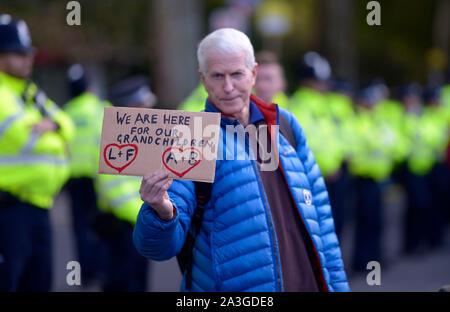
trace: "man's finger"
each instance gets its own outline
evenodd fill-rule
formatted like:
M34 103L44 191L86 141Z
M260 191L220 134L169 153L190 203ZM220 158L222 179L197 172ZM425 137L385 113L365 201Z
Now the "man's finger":
M166 179L161 179L161 180L155 183L154 186L155 190L159 191L163 189L164 187L168 182L168 180Z
M168 179L167 183L166 186L167 184L167 189L165 190L169 189L173 181L173 179Z
M147 182L155 183L160 180L166 178L167 178L168 175L167 172L161 170L157 170L153 172L146 177Z
M153 178L157 173L157 171L154 171L150 172L143 176L143 180L147 181Z

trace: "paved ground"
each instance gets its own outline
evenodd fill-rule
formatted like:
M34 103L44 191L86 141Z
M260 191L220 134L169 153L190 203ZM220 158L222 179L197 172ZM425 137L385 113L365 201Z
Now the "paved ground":
M356 274L348 271L349 282L352 291L359 291L376 292L380 291L397 292L414 292L419 291L432 292L436 291L442 286L450 283L450 231L447 232L446 243L443 248L412 257L405 257L400 254L401 233L399 227L404 209L401 200L401 193L396 192L395 195L389 194L385 197L386 207L384 215L385 224L383 240L386 259L381 268L381 286L369 286L366 281L366 273ZM67 194L62 193L57 199L52 214L54 245L54 267L53 290L58 291L100 291L99 286L94 285L88 288L77 286L68 286L66 282L66 276L69 271L65 268L68 262L75 259L72 229L68 212ZM164 262L148 262L151 268L149 274L149 291L178 291L181 278L175 258ZM350 264L352 249L352 225L350 222L346 227L340 242L343 254L345 264Z
M444 285L450 285L450 228L446 231L444 247L437 250L428 250L419 255L407 257L401 253L401 245L403 237L401 227L402 222L405 209L404 202L404 195L401 189L395 186L387 189L384 198L383 223L384 227L382 240L383 244L383 251L385 260L381 266L381 285L377 285L369 286L366 280L369 270L363 274L356 274L347 269L350 287L352 291L363 292L432 292L437 291ZM341 242L341 246L344 262L346 266L350 264L353 244L353 224L350 222L345 228Z
M92 285L87 288L79 286L69 286L66 281L66 277L69 272L66 268L68 262L76 259L74 247L74 240L68 201L67 194L63 192L56 200L54 208L51 211L51 216L53 228L53 242L54 246L53 255L54 266L53 275L53 290L62 292L71 291L101 291L100 285ZM148 279L148 291L178 291L181 280L181 276L177 264L176 259L172 259L164 262L159 262L149 261L150 269Z

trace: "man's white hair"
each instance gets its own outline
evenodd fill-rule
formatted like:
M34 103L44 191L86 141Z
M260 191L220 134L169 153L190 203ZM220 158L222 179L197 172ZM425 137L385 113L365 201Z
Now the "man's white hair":
M255 63L254 49L248 37L242 32L232 28L223 28L215 31L206 36L199 44L197 52L197 56L200 70L202 73L206 73L206 58L211 53L229 53L244 52L246 56L246 62L249 69L253 70Z

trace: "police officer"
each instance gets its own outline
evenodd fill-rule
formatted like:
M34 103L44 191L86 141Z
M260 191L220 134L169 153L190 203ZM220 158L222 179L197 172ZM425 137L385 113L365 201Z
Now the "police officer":
M444 111L446 117L447 123L447 128L450 133L450 67L448 67L446 72L446 76L445 83L441 88L440 93L440 102ZM450 171L450 134L447 139L445 151L444 162L447 168L447 171ZM446 221L447 224L450 224L450 209L447 209L445 213ZM447 194L450 194L450 182L447 186Z
M445 224L445 208L450 206L447 187L450 184L448 170L443 163L445 146L448 140L448 128L444 111L440 105L439 88L435 86L429 86L425 87L422 94L420 87L414 83L402 88L401 98L407 112L405 126L405 131L410 142L410 151L407 158L404 182L408 197L408 203L405 218L405 232L404 253L409 254L416 254L422 252L427 248L439 247L442 243L442 237Z
M332 203L336 232L340 236L343 230L345 224L350 214L348 208L352 193L351 182L347 167L347 161L353 154L357 147L355 137L355 121L356 117L355 113L353 100L355 93L355 87L350 81L340 78L332 79L330 91L326 95L327 104L331 118L330 122L334 123L336 131L334 137L339 144L343 159L341 161L339 170L333 175L326 178L326 184Z
M303 57L298 74L300 78L300 86L294 93L291 98L289 106L289 110L293 112L300 121L308 139L309 144L316 158L318 164L324 177L333 176L339 171L344 155L341 146L335 136L337 132L336 126L332 121L326 95L329 90L329 80L331 76L331 69L328 61L318 53L313 51L308 51Z
M445 83L442 87L440 91L441 102L447 112L447 117L449 117L450 107L450 67L449 67L446 72L446 76Z
M408 152L408 142L404 136L404 132L405 110L401 102L392 98L387 97L378 101L373 111L374 117L376 121L381 127L384 148L388 150L394 159L395 170L404 161ZM383 82L379 82L374 86L378 89L383 89L388 87ZM379 93L383 93L383 91L378 91ZM388 97L388 94L384 95Z
M379 95L380 91L376 85L370 83L359 91L356 102L357 117L355 121L355 134L354 139L356 144L348 165L349 172L352 176L352 182L355 193L355 243L352 264L352 270L364 272L369 261L381 261L383 256L382 251L382 232L383 228L382 217L382 192L381 185L389 178L393 168L393 155L384 147L382 126L375 118L374 110L380 99Z
M444 164L445 154L445 150L449 140L449 125L446 113L446 108L441 104L440 90L438 86L434 85L428 85L424 87L423 100L425 105L424 112L422 117L423 123L422 127L426 128L428 142L433 154L434 161L432 170L429 175L431 193L432 197L427 214L429 222L429 230L426 236L429 248L437 248L443 245L444 230L446 225L445 216L448 212L450 205L450 199L448 191L448 187L450 184L450 173L447 166Z
M406 160L406 164L402 180L407 196L407 203L403 227L404 233L403 252L406 254L413 254L419 252L424 236L427 231L426 220L428 206L431 202L431 190L427 178L433 166L434 158L432 150L427 142L425 128L421 126L421 118L423 114L423 104L421 98L421 87L417 84L409 84L400 89L399 97L403 104L406 112L405 121L405 133L409 141L410 148Z
M66 186L70 195L72 218L78 257L82 270L83 286L87 286L91 281L100 278L103 265L104 249L101 242L90 227L90 223L97 208L96 203L97 199L94 187L94 178L98 171L99 153L103 111L104 107L111 105L102 100L94 93L90 82L81 64L74 64L67 70L67 78L71 100L64 105L64 110L72 119L76 128L75 136L70 145L70 179Z
M51 287L52 253L50 220L48 210L52 207L54 198L66 181L69 175L67 156L67 144L73 134L73 125L70 119L32 82L27 79L31 78L34 54L30 36L26 23L22 20L14 20L10 15L0 15L0 291L49 291Z
M270 51L261 51L254 56L258 65L258 71L254 87L256 95L266 102L271 103L276 103L280 107L287 109L288 108L289 100L285 93L287 85L283 68L279 62L276 54Z
M102 236L106 241L108 246L107 267L107 275L103 291L146 291L147 281L148 260L137 252L132 242L132 233L142 201L140 197L139 191L142 178L133 176L103 175L97 177L96 183L99 199L99 207L104 213L97 224ZM143 76L134 76L121 81L112 87L111 100L114 106L149 108L155 106L156 98L149 88L149 81Z
M342 169L345 154L344 152L346 147L340 143L339 124L336 123L329 102L328 93L330 88L329 81L331 77L331 68L327 59L314 51L308 51L303 57L300 65L298 69L298 75L300 79L300 83L299 87L292 96L290 101L289 108L297 117L301 123L306 135L311 149L314 153L317 162L326 182L334 215L339 216L335 221L338 223L336 229L338 236L342 228L343 208L343 196L345 196L345 192L342 188L345 184L343 180Z

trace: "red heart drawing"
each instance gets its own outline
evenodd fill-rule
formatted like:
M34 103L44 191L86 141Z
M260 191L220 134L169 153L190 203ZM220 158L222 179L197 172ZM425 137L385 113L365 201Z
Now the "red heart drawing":
M107 165L116 170L117 170L119 174L122 171L127 167L136 159L138 152L138 146L134 144L130 144L120 145L114 143L106 146L103 153L104 159ZM134 156L131 160L130 160L124 165L120 167L115 166L111 164L108 160L106 153L107 153L107 149L112 146L114 146L118 148L119 150L125 147L129 146L133 147L135 151ZM110 153L111 155L111 150Z
M198 165L201 161L201 159L202 155L200 151L192 147L186 148L187 149L183 149L176 147L171 147L167 149L166 149L163 154L162 157L162 161L165 167L170 171L176 175L181 178L182 177L188 172ZM189 168L186 170L182 172L178 172L174 170L167 165L165 161L165 154L172 150L173 149L179 150L182 154L183 153L188 150L193 150L197 152L199 156L199 158L197 162Z

